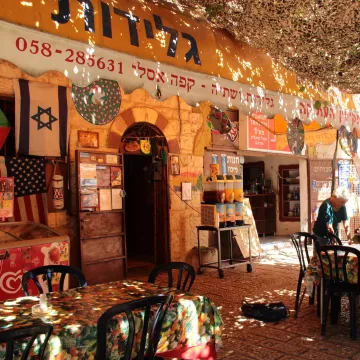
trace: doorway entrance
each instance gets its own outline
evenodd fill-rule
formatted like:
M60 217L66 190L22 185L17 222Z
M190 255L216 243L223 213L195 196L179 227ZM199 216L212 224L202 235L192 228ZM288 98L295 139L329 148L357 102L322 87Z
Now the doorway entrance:
M127 254L129 271L141 268L150 268L169 261L169 244L167 170L164 152L168 153L166 139L158 128L148 123L136 123L126 130L122 138L121 151L124 155L124 180L126 196L125 201ZM150 141L151 145L150 154L144 154L141 147L137 148L136 144L140 144L140 140Z

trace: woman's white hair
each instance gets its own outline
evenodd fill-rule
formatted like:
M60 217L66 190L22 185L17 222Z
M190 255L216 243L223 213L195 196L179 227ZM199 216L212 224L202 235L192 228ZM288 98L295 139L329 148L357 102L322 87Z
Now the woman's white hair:
M341 187L338 187L334 190L333 195L334 196L339 199L346 201L348 201L349 200L351 195L350 194L349 190L347 188L343 187L339 186Z

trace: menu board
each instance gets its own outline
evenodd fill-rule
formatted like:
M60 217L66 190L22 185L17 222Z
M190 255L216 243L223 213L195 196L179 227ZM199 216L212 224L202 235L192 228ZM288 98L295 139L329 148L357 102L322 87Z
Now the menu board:
M243 177L243 169L244 157L231 152L221 151L205 151L204 156L204 171L205 179L210 176L219 175L238 175Z
M274 151L276 151L276 135L272 132L275 128L274 119L268 119L267 116L261 113L252 113L252 117L248 116L248 149Z
M120 155L94 152L88 152L80 151L77 156L78 166L78 183L80 210L91 211L109 211L122 209L122 204L125 193L123 190L123 184L122 159Z
M276 145L275 124L275 119L269 119L266 115L259 112L254 112L249 116L247 118L247 146L248 150L259 150L268 152L287 153L291 152L290 148L287 146L284 150L280 151L278 150Z
M332 164L332 160L311 160L310 163L310 174L309 178L310 184L310 195L311 217L311 230L318 214L319 208L323 201L331 197L332 177L333 169Z

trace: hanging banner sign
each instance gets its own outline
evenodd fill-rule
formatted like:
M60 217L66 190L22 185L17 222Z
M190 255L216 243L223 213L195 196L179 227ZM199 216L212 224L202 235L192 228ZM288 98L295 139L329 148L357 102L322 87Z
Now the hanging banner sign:
M247 149L252 150L270 152L275 152L292 153L286 142L285 146L280 147L277 141L277 137L274 133L275 127L275 119L268 119L266 115L258 112L255 112L251 114L251 116L247 117Z
M204 101L210 101L220 107L236 106L242 113L249 114L255 111L261 112L269 117L280 114L288 121L297 117L306 124L314 120L321 124L329 123L337 128L343 125L353 128L360 128L360 113L331 106L315 109L314 102L290 95L274 92L203 74L180 69L172 66L141 59L126 54L63 38L0 21L1 51L1 58L12 63L31 76L37 77L47 71L56 70L65 74L75 85L83 87L100 78L118 81L125 92L129 93L138 88L144 88L154 97L159 96L163 100L175 95L183 97L188 104L195 105Z
M311 230L313 227L313 225L317 218L319 209L323 201L331 197L332 175L333 169L332 164L332 160L311 160L309 168L310 195L311 217L312 221Z
M259 114L253 113L251 117L248 117L248 149L271 151L276 151L276 138L275 134L270 131L274 129L274 119L269 119L263 114Z

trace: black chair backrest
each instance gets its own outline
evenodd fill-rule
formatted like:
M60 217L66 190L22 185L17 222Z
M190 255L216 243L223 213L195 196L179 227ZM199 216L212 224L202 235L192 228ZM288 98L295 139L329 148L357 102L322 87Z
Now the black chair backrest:
M21 349L26 342L26 347L21 352L21 360L26 360L35 341L40 335L45 335L45 339L41 344L39 348L39 353L37 359L42 360L48 341L53 330L52 325L36 325L13 329L5 330L0 332L0 343L6 343L6 351L5 360L11 360L16 357L18 360L17 351L14 344L19 343L19 349Z
M189 292L194 281L196 276L196 272L194 268L189 264L182 262L172 262L159 266L152 270L148 278L148 282L155 284L157 276L161 273L168 273L168 287L176 287L179 290L185 291ZM174 270L178 271L177 281L176 286L174 286L173 280L173 276L172 271ZM183 274L185 271L185 277L183 280Z
M328 241L329 239L329 244L327 245L342 245L342 242L338 236L332 233L328 232L327 235Z
M310 258L308 246L313 245L314 249L318 241L318 239L315 235L305 232L298 232L291 235L291 239L297 253L300 265L301 271L305 272L308 265L310 261Z
M43 289L37 277L39 276L43 276L43 279L47 281L48 292L52 292L52 282L53 274L57 273L61 274L59 285L59 291L63 291L64 287L64 283L66 275L72 275L77 278L80 287L86 287L87 285L85 277L81 271L72 267L64 265L48 265L33 269L25 273L22 278L22 286L23 290L27 296L29 295L28 290L28 281L33 280L40 294L44 293Z
M350 267L353 271L356 267L357 271L357 284L359 286L360 272L360 266L356 265L360 263L360 251L355 248L347 246L331 245L326 246L320 246L318 250L317 250L321 265L323 276L324 279L332 282L336 286L356 285L349 281L349 269ZM353 278L355 274L351 274L351 278ZM355 262L356 266L353 265Z
M135 320L133 312L144 310L144 316L140 347L137 352L137 360L143 360L146 353L146 360L154 360L161 334L162 324L167 310L173 298L173 295L158 295L126 303L116 305L105 311L98 320L97 327L97 343L96 360L103 360L108 359L106 342L109 322L114 316L125 313L128 323L128 336L126 340L125 350L123 360L131 360L132 352L135 336ZM152 326L149 334L149 323L150 317L158 307L154 316L154 320L151 322ZM146 344L148 344L148 348L145 349Z

